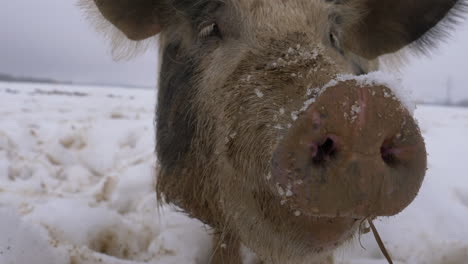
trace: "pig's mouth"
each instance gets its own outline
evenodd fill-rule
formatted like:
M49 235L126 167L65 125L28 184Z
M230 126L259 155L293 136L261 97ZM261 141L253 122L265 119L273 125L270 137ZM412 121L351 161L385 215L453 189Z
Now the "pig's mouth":
M332 250L336 248L346 241L347 241L357 234L356 231L360 230L364 223L365 219L346 217L331 217L309 216L305 215L303 216L295 217L298 224L299 222L305 235L305 240L314 245L314 248L319 252Z
M377 243L381 251L389 263L393 263L391 257L386 248L373 222L375 217L360 218L344 217L309 217L310 223L309 231L313 234L312 242L320 244L316 251L329 250L333 250L352 237L357 234L359 235L372 232Z

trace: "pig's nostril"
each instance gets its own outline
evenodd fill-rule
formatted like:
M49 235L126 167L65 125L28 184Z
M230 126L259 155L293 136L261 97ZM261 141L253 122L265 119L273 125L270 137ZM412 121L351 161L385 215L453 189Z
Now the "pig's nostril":
M382 159L387 165L391 167L395 167L398 163L399 162L396 155L397 155L397 151L398 151L395 146L393 146L392 140L385 140L380 149Z
M312 159L312 163L317 166L323 165L328 161L332 159L336 156L337 149L337 145L335 141L330 137L329 137L321 144L315 144L311 146Z

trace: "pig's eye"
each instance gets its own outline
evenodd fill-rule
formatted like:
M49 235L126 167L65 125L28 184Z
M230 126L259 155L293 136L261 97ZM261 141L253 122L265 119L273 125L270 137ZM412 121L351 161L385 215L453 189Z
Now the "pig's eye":
M222 37L219 27L217 23L210 23L201 27L198 35L200 39L205 40L213 37L221 39Z
M343 49L342 49L339 41L337 37L334 33L330 32L329 35L329 41L332 47L337 50L340 54L344 56L344 54Z
M329 40L332 46L336 48L338 48L338 41L336 36L334 36L336 35L330 32L329 35Z

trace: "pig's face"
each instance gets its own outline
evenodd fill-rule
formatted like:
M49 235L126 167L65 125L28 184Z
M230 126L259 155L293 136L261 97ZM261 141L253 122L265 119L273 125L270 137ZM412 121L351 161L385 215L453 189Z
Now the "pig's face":
M157 187L160 195L216 229L239 239L264 259L273 263L303 263L312 255L332 249L351 237L363 219L397 214L413 200L420 187L426 167L426 155L423 141L415 122L388 88L374 84L361 85L355 80L332 81L341 73L362 74L377 69L375 59L382 54L396 51L409 44L419 47L431 42L427 33L454 7L462 5L454 0L420 0L404 1L382 0L225 0L221 1L199 0L94 0L104 17L131 39L138 40L160 33L161 65L157 115L157 152L160 168Z

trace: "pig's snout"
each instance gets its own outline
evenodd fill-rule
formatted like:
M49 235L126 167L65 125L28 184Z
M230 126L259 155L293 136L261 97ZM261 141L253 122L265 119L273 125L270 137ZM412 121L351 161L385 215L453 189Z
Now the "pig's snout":
M420 187L426 171L426 152L424 142L416 122L389 89L383 86L362 87L354 81L347 81L328 88L299 117L279 144L273 155L271 186L282 198L282 203L306 215L322 217L349 217L359 219L369 217L395 215L408 206L415 197Z

